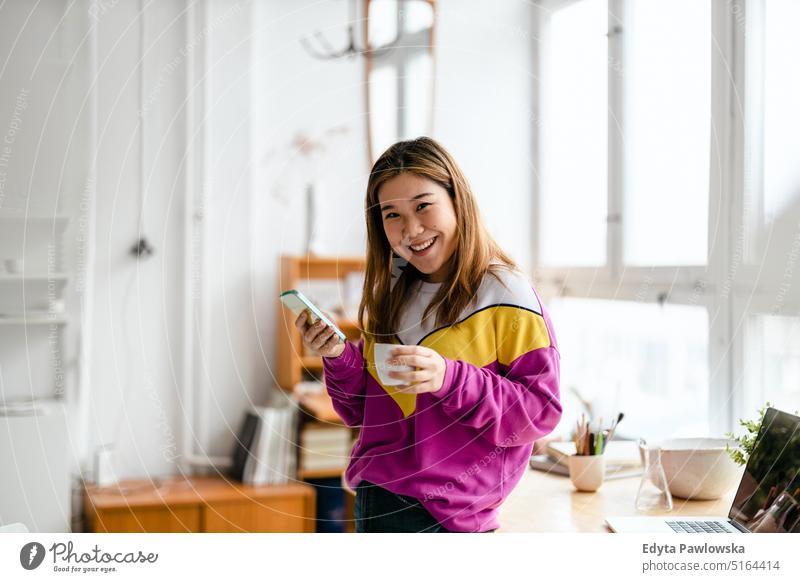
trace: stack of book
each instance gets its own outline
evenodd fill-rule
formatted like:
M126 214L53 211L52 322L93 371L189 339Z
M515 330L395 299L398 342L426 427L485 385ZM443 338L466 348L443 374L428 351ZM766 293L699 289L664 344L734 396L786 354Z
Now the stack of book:
M296 473L296 446L297 410L292 407L281 408L257 407L247 412L234 446L231 477L249 485L283 484L295 479Z
M300 458L300 467L303 472L325 471L332 470L342 470L348 465L352 442L351 430L345 426L335 426L315 423L306 425L302 432Z
M606 480L616 479L636 476L640 476L643 472L641 459L636 441L615 440L607 443L604 454L606 458ZM575 443L571 441L547 443L547 455L535 455L530 458L530 468L552 474L569 476L568 458L576 453Z

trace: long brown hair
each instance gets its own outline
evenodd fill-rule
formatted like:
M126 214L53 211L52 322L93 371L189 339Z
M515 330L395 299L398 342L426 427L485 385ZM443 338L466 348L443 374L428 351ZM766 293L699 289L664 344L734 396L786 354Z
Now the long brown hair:
M456 219L456 247L447 264L449 279L442 284L423 314L423 320L436 307L435 327L455 324L458 316L475 297L483 277L488 273L495 275L498 268L516 269L516 264L496 243L483 225L475 198L467 180L451 155L436 141L426 136L412 140L398 142L387 149L374 164L368 181L365 207L367 230L366 270L362 297L358 312L358 320L367 335L376 341L391 342L397 328L404 306L414 284L424 276L409 262L392 288L393 261L395 257L384 230L379 200L380 187L389 179L406 172L434 181L447 190L454 207Z

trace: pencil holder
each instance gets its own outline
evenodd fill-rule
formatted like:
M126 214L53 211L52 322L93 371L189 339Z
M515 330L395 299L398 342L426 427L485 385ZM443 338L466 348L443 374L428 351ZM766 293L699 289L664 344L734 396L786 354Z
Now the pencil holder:
M605 457L602 455L573 455L569 457L569 473L571 481L577 490L591 492L596 491L602 485L605 474Z

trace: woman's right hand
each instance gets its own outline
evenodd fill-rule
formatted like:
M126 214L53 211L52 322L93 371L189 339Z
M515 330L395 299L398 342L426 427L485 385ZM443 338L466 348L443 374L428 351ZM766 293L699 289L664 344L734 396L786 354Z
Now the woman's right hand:
M326 325L322 320L318 320L315 324L307 326L307 312L304 311L295 321L295 325L300 331L304 345L324 357L335 358L341 355L345 348L345 343L337 336L332 327Z

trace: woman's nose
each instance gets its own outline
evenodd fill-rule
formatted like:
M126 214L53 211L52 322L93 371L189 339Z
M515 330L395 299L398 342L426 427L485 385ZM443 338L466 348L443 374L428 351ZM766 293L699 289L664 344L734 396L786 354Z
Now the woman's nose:
M418 220L414 219L408 219L404 222L403 229L403 238L408 240L412 239L423 231L424 229L422 225Z

